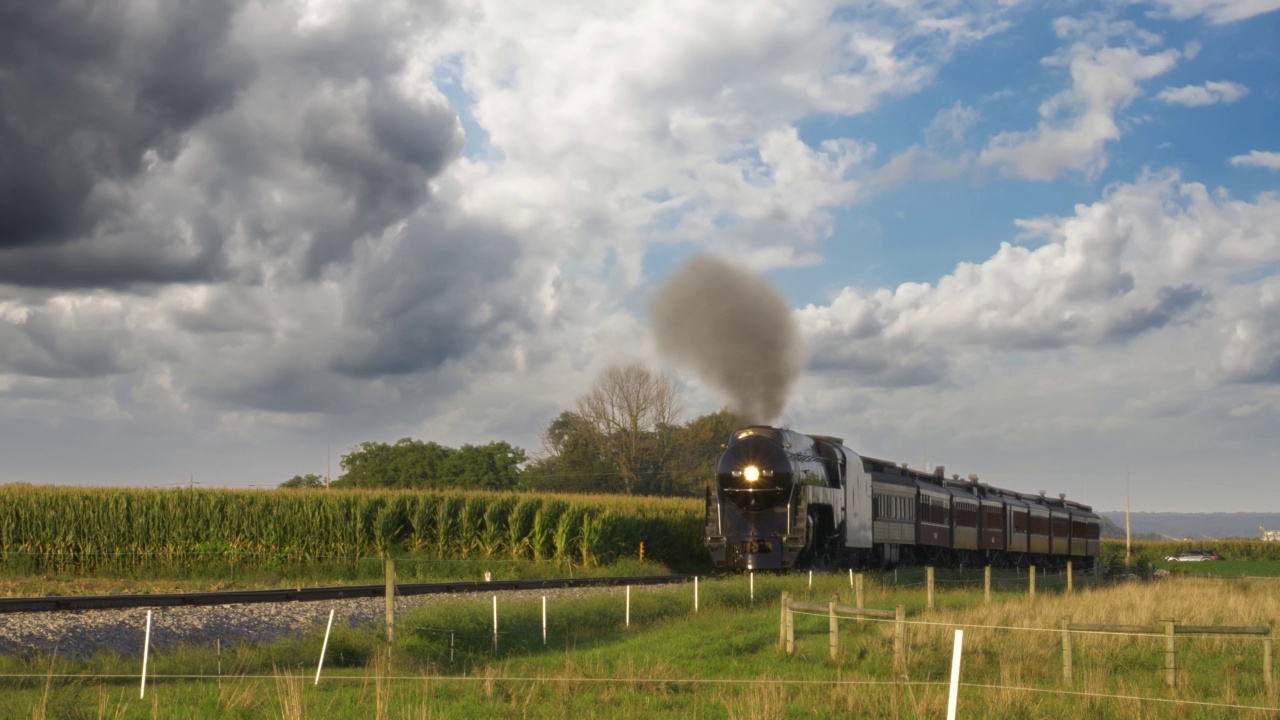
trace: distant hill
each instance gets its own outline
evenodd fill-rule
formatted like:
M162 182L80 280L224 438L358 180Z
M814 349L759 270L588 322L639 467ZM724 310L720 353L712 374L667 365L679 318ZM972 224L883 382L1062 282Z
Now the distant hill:
M1133 512L1130 516L1131 528L1134 539L1194 539L1261 538L1260 525L1269 529L1280 529L1280 513L1171 513ZM1099 512L1104 517L1103 537L1111 537L1104 520L1110 520L1118 531L1118 537L1124 537L1125 512L1121 511Z

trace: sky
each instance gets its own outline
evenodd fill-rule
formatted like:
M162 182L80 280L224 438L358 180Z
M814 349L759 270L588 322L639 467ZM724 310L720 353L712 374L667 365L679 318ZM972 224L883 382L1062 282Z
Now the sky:
M299 473L321 473L357 442L415 437L454 446L506 440L536 453L541 430L611 364L641 361L677 380L688 419L720 408L726 400L695 374L663 362L648 327L654 292L693 255L713 254L765 275L785 296L805 346L805 366L779 421L801 431L840 436L858 453L962 473L1023 492L1061 493L1099 508L1161 511L1261 511L1280 502L1280 0L822 2L645 0L537 3L437 0L4 1L0 6L0 482L269 488Z

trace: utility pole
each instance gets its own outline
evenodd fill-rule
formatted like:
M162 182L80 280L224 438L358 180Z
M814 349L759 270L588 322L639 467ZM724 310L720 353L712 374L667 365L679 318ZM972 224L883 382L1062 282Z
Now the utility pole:
M329 487L330 477L331 453L331 443L327 443L326 448L326 468L325 485L326 491Z
M1131 567L1131 546L1130 511L1130 486L1129 469L1126 465L1126 559L1126 568Z

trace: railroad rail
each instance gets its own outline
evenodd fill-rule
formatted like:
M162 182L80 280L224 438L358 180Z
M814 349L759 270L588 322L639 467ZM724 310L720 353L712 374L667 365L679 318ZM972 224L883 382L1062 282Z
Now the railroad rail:
M386 584L334 586L326 587L179 593L21 597L0 598L0 613L36 612L165 607L182 607L310 601L378 597L386 595ZM669 584L691 581L694 575L663 575L657 576L607 577L530 580L466 581L396 584L396 594L401 596L530 590Z

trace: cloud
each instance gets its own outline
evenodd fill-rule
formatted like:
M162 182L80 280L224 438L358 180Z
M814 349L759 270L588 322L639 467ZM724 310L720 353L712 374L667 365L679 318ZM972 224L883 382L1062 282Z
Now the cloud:
M1214 24L1224 24L1239 21L1280 9L1280 0L1153 0L1153 4L1159 7L1172 18L1182 20L1204 15Z
M873 189L882 189L898 185L913 179L937 180L957 177L972 166L974 155L965 149L967 136L979 117L979 111L958 101L952 106L939 111L925 128L925 143L910 146L896 155L873 173L867 180L867 185Z
M35 287L120 287L134 284L231 280L253 282L266 270L314 278L330 263L344 261L358 240L379 235L426 201L429 182L462 147L457 118L438 94L408 92L403 80L408 58L404 42L423 33L430 11L392 2L376 15L338 6L329 22L306 30L293 9L216 0L192 5L162 5L116 0L88 13L63 2L23 5L6 24L0 66L0 94L5 103L0 136L0 282Z
M1039 106L1040 121L1032 131L1004 131L991 138L979 158L980 164L997 166L1006 174L1034 180L1052 180L1069 169L1095 178L1107 165L1106 145L1122 136L1114 116L1141 94L1139 83L1166 73L1174 67L1183 53L1171 49L1145 55L1134 46L1114 47L1107 45L1113 35L1132 36L1132 41L1148 45L1158 43L1159 38L1137 31L1127 23L1059 19L1054 24L1058 37L1075 40L1070 45L1045 61L1050 66L1067 66L1072 82L1071 87L1052 96Z
M1232 103L1246 96L1249 92L1246 86L1236 83L1224 81L1215 82L1211 81L1201 86L1192 85L1175 88L1166 88L1156 95L1155 98L1168 104L1178 104L1188 106L1201 106L1222 103Z
M1233 156L1229 161L1231 165L1238 167L1246 166L1257 167L1280 170L1280 152L1273 152L1253 150L1249 154L1245 155Z
M0 392L52 378L78 381L62 402L84 401L113 417L235 416L238 426L254 415L288 425L287 416L341 416L450 390L437 379L472 352L504 354L531 314L524 299L536 290L542 274L521 269L525 249L509 231L436 196L464 141L456 114L422 69L419 53L446 14L441 6L392 2L369 14L353 3L330 3L325 10L228 2L162 7L119 0L88 13L63 3L33 4L11 14L0 53L0 239Z
M645 242L681 241L740 256L754 266L811 264L831 225L828 209L857 195L858 164L870 156L871 144L848 138L801 142L795 128L800 119L818 114L845 116L873 111L887 99L909 94L927 85L954 51L1004 28L1007 10L992 2L970 7L872 2L843 8L826 2L802 4L757 0L731 7L711 2L606 5L595 8L586 22L567 22L542 12L489 13L461 25L445 51L459 54L464 88L474 99L474 115L501 154L501 162L484 162L485 177L470 188L467 200L477 212L508 216L518 232L552 230L556 246L569 243L590 268L609 260L623 282L638 285ZM607 243L582 241L582 219L588 217L593 238L608 238Z
M1003 243L993 257L980 264L963 263L935 284L914 283L868 292L846 287L828 306L808 306L797 313L813 351L811 370L846 374L870 386L945 382L944 371L955 363L950 349L976 348L987 354L1102 347L1132 342L1134 338L1176 325L1233 321L1215 301L1215 293L1227 293L1235 274L1280 260L1280 198L1265 195L1255 203L1240 202L1168 173L1147 176L1135 184L1115 186L1100 202L1077 206L1074 217L1020 220L1024 240L1041 239L1045 243L1035 248Z
M1255 285L1236 288L1229 299L1229 316L1224 328L1227 338L1221 353L1221 365L1229 381L1251 383L1280 384L1280 284L1272 279Z

